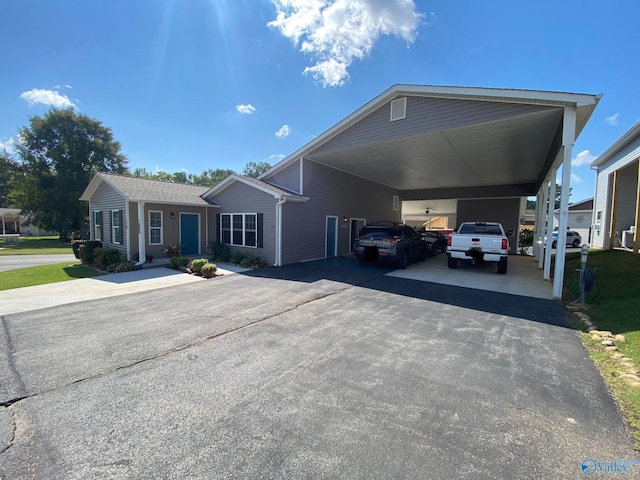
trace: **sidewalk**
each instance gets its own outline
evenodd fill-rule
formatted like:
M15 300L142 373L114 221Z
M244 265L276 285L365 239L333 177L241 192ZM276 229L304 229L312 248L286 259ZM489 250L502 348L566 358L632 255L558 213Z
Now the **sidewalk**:
M12 314L78 302L115 296L202 281L206 279L167 268L159 267L115 274L109 274L92 278L78 279L57 283L0 291L0 315ZM217 273L225 275L247 271L247 269L231 265L218 265Z

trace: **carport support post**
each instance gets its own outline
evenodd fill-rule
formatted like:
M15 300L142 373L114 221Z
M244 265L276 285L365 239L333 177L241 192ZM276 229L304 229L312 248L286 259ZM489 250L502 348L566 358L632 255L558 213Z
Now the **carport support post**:
M546 240L544 252L544 271L543 278L550 281L551 263L552 236L554 212L556 182L557 168L552 167L550 171L550 180L547 195L547 218L545 222L545 230Z
M545 229L544 221L546 217L544 209L547 200L548 184L545 179L538 193L536 207L536 227L534 237L534 245L536 245L536 259L538 262L538 268L542 270L544 259L544 251L542 242L544 235L544 227Z
M565 107L564 111L563 126L563 164L562 185L560 203L559 221L553 287L553 297L559 300L562 296L563 284L565 267L566 237L568 222L568 210L570 190L572 150L575 140L576 111L575 107Z

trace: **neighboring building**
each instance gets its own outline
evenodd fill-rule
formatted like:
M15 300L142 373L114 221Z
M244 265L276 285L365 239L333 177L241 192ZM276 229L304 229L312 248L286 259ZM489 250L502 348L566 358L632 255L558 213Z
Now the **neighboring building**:
M4 236L9 235L20 235L20 219L21 209L0 208L0 235Z
M640 120L635 125L614 142L608 149L592 162L590 168L595 168L597 172L594 205L594 213L592 222L591 245L597 248L611 248L618 247L633 248L634 252L638 252L640 240L637 231L640 221L640 189L638 179L640 151Z
M593 207L594 199L592 197L581 201L570 204L568 208L568 219L567 228L576 232L579 233L584 243L588 242L590 238L593 212ZM554 217L554 227L557 228L559 211L556 209Z

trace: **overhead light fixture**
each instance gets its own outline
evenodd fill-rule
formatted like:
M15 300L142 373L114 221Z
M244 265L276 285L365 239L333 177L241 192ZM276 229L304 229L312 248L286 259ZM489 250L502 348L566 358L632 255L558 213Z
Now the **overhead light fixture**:
M175 219L175 215L174 212L170 212L170 217L172 220Z

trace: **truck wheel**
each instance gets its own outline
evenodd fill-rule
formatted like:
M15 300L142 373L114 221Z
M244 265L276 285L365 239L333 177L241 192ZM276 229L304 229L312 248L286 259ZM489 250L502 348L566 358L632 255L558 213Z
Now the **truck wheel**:
M458 260L454 258L451 257L451 255L448 255L448 268L452 269L456 269L457 268Z
M572 244L574 248L580 247L579 246L580 242L576 239L577 240L574 240L573 244Z
M556 244L555 240L552 244L552 248L555 249L556 248Z
M501 258L498 263L497 270L498 274L506 274L507 272L507 258Z

